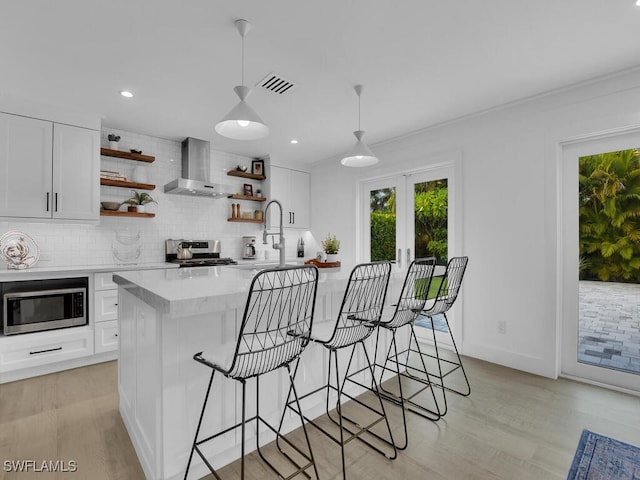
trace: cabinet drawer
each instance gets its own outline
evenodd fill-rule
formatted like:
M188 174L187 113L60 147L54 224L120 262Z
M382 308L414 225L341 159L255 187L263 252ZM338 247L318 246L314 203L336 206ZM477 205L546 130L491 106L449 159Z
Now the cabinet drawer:
M113 282L112 277L114 273L108 272L110 273L95 273L95 290L104 290L117 289L117 284Z
M95 327L95 354L116 350L118 347L118 321L116 320L109 321L98 323Z
M69 332L65 331L74 329L68 329L53 332L44 332L36 334L25 334L19 336L25 338L5 338L0 348L0 372L4 372L47 364L55 362L77 358L93 354L93 332L87 327L78 332L74 331Z
M118 317L118 290L105 290L103 291L96 291L94 294L94 321L97 323L110 320L116 320Z

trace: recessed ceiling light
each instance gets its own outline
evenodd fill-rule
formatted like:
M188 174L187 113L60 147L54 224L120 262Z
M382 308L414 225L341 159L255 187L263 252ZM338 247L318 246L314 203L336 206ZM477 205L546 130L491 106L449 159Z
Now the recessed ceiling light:
M130 92L130 91L124 91L126 90L120 91L120 93L123 97L129 98L133 97L133 93Z
M635 4L636 6L640 6L640 0L636 0Z
M289 141L291 142L289 143L294 144L298 144L298 140L294 139L293 139ZM639 1L640 1L640 0L637 0Z

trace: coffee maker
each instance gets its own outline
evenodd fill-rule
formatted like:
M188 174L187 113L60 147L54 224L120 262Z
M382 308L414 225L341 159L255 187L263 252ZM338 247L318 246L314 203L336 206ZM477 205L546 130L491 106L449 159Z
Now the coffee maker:
M242 236L242 259L253 259L257 258L255 245L256 243L256 236Z

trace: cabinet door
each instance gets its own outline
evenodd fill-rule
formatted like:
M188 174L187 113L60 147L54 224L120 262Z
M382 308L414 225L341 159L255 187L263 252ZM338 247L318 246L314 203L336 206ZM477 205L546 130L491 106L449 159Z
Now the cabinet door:
M302 229L309 229L310 224L309 213L310 193L309 195L310 181L310 177L308 173L294 170L290 170L290 184L289 188L290 196L290 207L292 211L292 223L290 227Z
M309 174L305 172L279 167L272 166L270 170L270 198L279 200L282 204L283 208L283 224L285 228L309 229ZM269 221L270 228L277 228L279 225L279 218L277 210L271 207L269 211L270 218Z
M112 290L94 291L94 321L97 323L109 320L114 320L118 318L118 290L114 289Z
M117 350L118 348L118 320L112 320L112 321L97 323L95 329L95 339L94 354Z
M53 217L64 219L95 220L99 218L100 201L99 196L99 131L59 124L54 124L53 174Z
M0 217L51 218L52 197L51 186L52 164L52 123L45 121L18 116L0 113Z
M290 226L290 211L289 179L290 169L272 166L270 169L270 174L269 178L270 184L270 189L269 200L277 200L282 204L283 212L283 221L284 227ZM276 206L271 206L268 213L269 217L268 221L271 229L277 229L279 226L279 212Z

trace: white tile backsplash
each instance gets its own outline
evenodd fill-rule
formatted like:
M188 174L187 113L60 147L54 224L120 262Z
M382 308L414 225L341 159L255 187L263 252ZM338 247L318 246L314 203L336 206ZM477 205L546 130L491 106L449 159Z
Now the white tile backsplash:
M222 255L241 258L241 236L256 235L258 258L276 260L279 252L262 243L262 231L259 225L227 222L231 212L232 199L212 199L180 195L164 194L164 185L181 175L181 142L174 141L113 129L103 129L101 136L102 147L108 147L107 134L112 133L120 135L119 150L127 151L135 149L156 157L155 162L151 164L101 156L101 169L123 172L131 180L135 168L144 169L140 174L146 174L149 183L156 184L156 189L150 193L157 203L148 205L146 210L156 214L155 218L100 217L99 224L68 224L57 221L41 222L0 222L0 236L11 229L28 233L41 249L40 266L67 266L100 265L119 263L152 263L164 261L164 240L168 238L207 239L221 239ZM251 166L251 158L230 153L211 150L212 181L233 186L234 190L240 192L244 183L253 183L254 191L262 182L227 176L226 172L239 164ZM131 191L123 188L102 186L100 200L123 201L131 196ZM289 231L285 233L287 257L295 257L297 240L302 232ZM242 210L264 209L264 203L234 201L241 204ZM314 252L307 251L306 259Z

